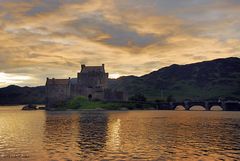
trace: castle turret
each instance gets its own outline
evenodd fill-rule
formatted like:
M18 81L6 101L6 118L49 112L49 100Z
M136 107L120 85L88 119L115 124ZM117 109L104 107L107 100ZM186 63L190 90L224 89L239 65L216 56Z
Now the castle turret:
M85 67L86 67L85 64L82 64L81 66L81 70L82 72Z
M102 63L102 67L105 72L105 65L103 64Z

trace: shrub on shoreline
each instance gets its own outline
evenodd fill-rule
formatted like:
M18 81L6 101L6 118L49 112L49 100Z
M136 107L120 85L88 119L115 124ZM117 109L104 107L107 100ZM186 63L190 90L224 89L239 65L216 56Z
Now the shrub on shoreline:
M79 97L76 97L64 102L59 103L61 104L56 105L56 109L59 110L75 109L90 110L104 109L105 110L116 110L127 109L131 110L136 109L151 109L155 106L149 104L145 104L140 102L114 102L95 100L90 100L85 97L81 96L77 96Z

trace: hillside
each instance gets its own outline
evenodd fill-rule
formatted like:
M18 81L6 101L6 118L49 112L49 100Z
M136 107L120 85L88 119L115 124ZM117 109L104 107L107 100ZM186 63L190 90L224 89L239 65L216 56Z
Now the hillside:
M133 76L129 76L121 77L117 79L113 79L109 81L109 87L115 89L127 91L129 96L139 93L144 94L148 99L148 100L165 99L169 96L171 96L178 100L191 99L197 100L200 99L216 99L220 97L225 98L230 98L240 99L240 58L230 57L232 58L219 59L191 64L185 65L177 65L175 64L158 70L140 77ZM0 88L0 105L9 104L44 103L45 99L45 86L33 87L20 87L12 85L4 88Z
M151 99L164 99L171 95L178 100L182 100L187 98L192 99L214 99L220 97L236 98L240 99L240 59L232 57L231 58L219 59L191 64L185 65L173 65L161 69L140 77L130 76L123 77L113 80L109 82L110 87L123 90L128 91L129 95L132 95L136 93L142 93Z
M34 87L21 87L13 85L3 88L0 88L0 105L8 105L23 104L32 103L39 104L43 104L45 101L45 88L44 86Z

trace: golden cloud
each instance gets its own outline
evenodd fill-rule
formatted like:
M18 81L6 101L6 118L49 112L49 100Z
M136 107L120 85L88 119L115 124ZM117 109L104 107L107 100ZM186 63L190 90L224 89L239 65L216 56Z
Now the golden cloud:
M17 75L22 74L29 76L36 86L36 84L44 84L46 77L74 77L80 68L80 64L83 63L94 65L105 63L108 72L114 75L141 75L146 73L174 63L183 64L212 59L221 57L240 56L240 35L235 31L240 25L238 21L240 13L239 4L234 5L227 2L212 4L207 3L199 6L194 5L183 8L178 8L171 4L167 11L161 5L150 2L146 6L146 1L121 1L111 0L101 1L97 0L60 2L46 1L40 1L36 0L31 2L23 1L17 3L13 1L0 2L0 17L2 21L0 23L0 72L8 74L9 73ZM6 82L0 84L3 86L9 84ZM205 13L201 15L195 13ZM19 84L24 85L24 81ZM26 81L25 85L29 85Z

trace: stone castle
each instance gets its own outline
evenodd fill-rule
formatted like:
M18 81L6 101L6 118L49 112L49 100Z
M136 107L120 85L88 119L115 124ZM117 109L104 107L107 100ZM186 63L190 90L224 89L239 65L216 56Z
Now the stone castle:
M84 96L91 100L115 101L126 101L127 97L125 93L121 91L116 91L108 88L108 73L105 72L104 64L101 65L103 66L89 66L81 65L81 71L77 74L77 78L59 79L52 78L52 79L47 78L46 85L47 98L46 102L47 101L46 107L49 108L54 107L60 103L77 96Z

